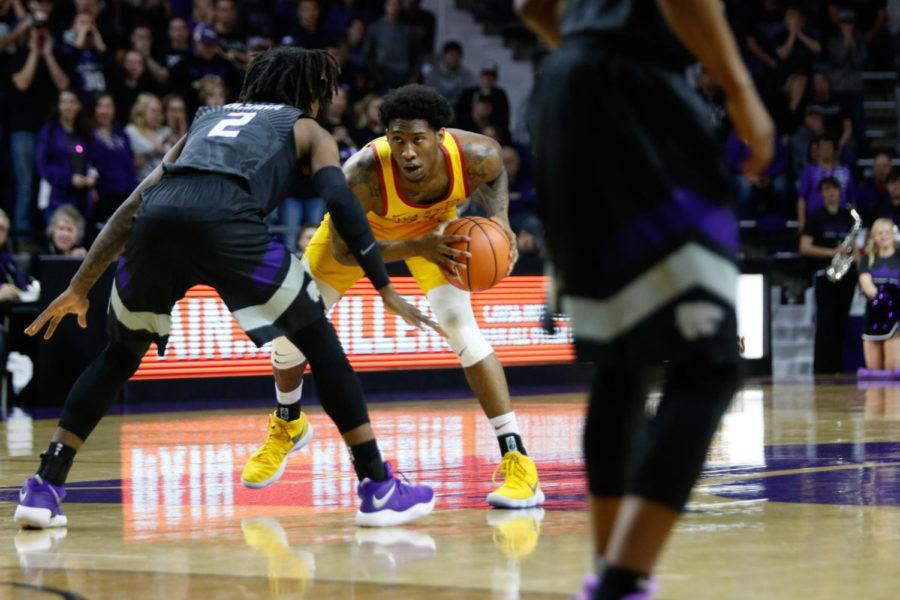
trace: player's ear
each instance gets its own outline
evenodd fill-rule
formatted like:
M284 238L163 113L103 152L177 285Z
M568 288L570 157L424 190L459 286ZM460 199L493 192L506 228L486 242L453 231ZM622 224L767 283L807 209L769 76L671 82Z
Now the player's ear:
M436 134L437 140L439 144L443 144L446 131L443 127L436 131Z

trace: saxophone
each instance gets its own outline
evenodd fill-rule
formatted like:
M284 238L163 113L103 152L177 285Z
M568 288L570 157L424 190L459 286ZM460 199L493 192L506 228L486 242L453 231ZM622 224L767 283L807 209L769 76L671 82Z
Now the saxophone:
M862 221L858 212L852 207L849 212L855 221L849 232L842 242L839 247L845 250L834 255L830 264L826 271L827 278L832 282L838 282L845 276L855 261L855 256L852 251L855 244L855 239L862 225Z

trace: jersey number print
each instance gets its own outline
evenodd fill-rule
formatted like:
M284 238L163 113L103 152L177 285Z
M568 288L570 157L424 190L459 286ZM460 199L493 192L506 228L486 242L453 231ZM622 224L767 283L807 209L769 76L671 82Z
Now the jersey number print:
M227 117L218 122L207 135L207 137L221 137L234 138L239 135L241 127L249 123L258 113L254 112L235 112L233 113L228 113Z

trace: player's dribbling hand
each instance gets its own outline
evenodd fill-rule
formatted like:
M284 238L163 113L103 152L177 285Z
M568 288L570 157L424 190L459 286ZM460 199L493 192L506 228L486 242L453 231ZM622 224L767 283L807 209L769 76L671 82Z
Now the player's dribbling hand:
M740 87L729 95L727 99L727 111L733 123L738 136L749 146L750 154L743 166L744 172L748 174L759 174L767 167L773 158L775 129L773 122L761 100L753 84L747 84Z
M418 329L423 330L427 327L431 328L443 337L447 337L446 333L439 324L429 318L416 308L407 302L398 294L393 286L390 284L378 290L382 298L385 308L390 312L400 317L409 325Z
M89 305L89 301L85 296L74 291L70 288L61 294L26 328L25 333L30 336L37 335L46 323L50 322L42 339L48 340L53 336L59 324L66 315L71 314L76 315L78 323L81 328L87 328L87 320L86 315Z
M472 256L468 251L455 248L451 245L460 242L468 242L470 238L464 235L442 235L449 221L444 221L436 229L418 239L418 245L417 254L438 266L446 276L461 280L460 270L467 268L465 263L461 262L456 258L464 259Z

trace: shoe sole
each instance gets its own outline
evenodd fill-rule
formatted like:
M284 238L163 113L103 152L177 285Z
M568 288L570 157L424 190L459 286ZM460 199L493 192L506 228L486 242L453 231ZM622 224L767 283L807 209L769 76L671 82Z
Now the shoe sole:
M18 505L16 509L14 519L15 523L22 528L43 529L67 526L67 517L61 514L53 516L50 509L37 508Z
M285 456L276 472L269 478L260 482L251 482L241 479L243 485L248 488L255 489L262 489L278 481L285 471L288 459L290 455L306 446L312 438L313 434L313 428L311 424L308 424L306 433L295 444L288 452Z
M396 526L412 522L429 514L433 511L435 505L436 497L433 496L429 502L417 504L405 511L399 512L388 509L384 509L373 513L365 513L358 511L356 517L356 525L363 527L389 527Z
M532 497L524 499L513 499L493 492L487 496L486 500L490 505L498 508L517 509L532 508L543 504L545 500L545 496L542 490L538 490Z

